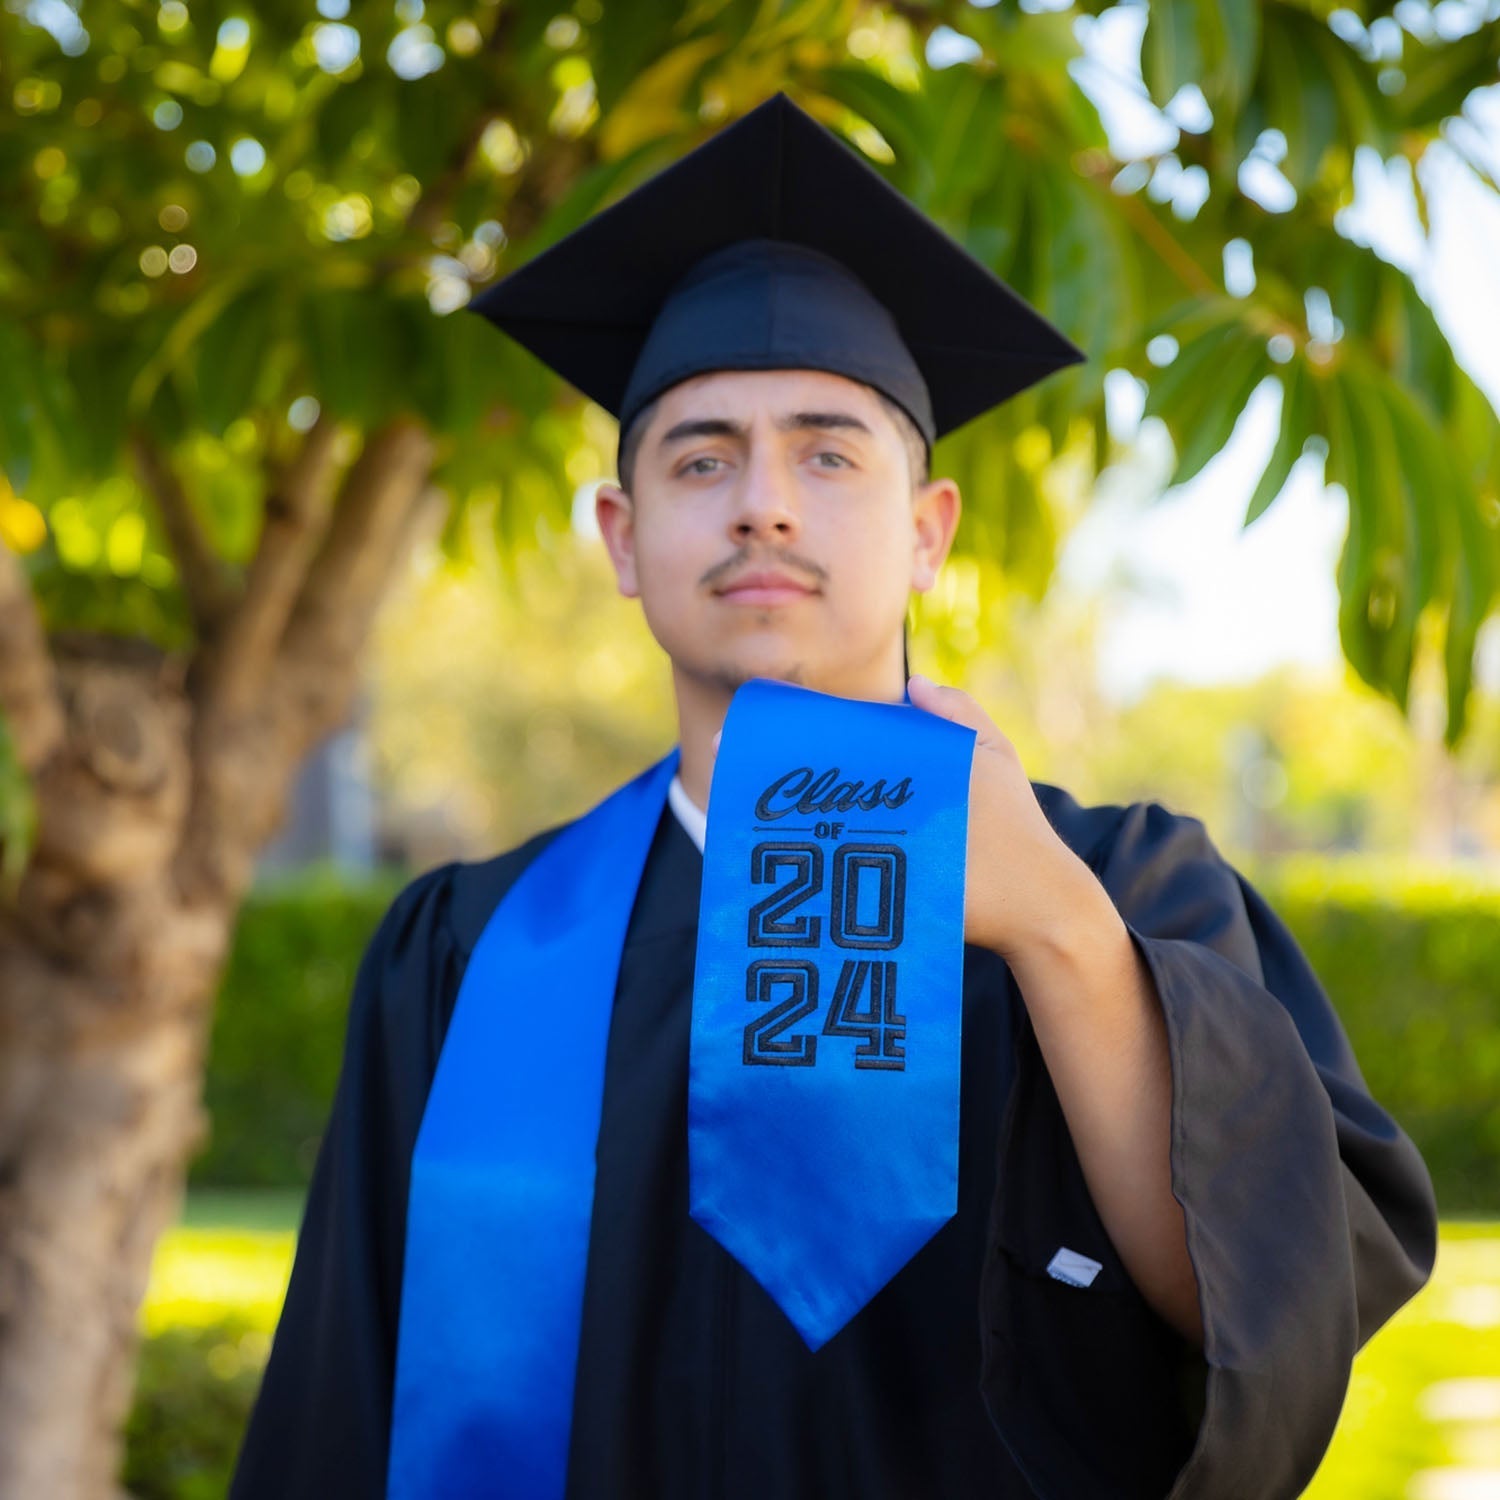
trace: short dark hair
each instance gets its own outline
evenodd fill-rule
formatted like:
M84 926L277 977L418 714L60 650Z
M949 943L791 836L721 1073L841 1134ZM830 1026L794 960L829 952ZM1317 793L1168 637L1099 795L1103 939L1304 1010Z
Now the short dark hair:
M902 436L907 452L913 487L927 483L930 477L930 455L926 439L914 420L904 407L884 392L877 389L876 394L892 416Z
M661 399L660 395L648 402L635 416L628 428L622 429L619 435L617 462L617 471L620 487L628 493L633 493L633 472L641 440L655 414Z
M914 488L928 482L930 475L930 456L926 439L914 420L902 405L882 391L871 387L894 420L905 445ZM628 427L620 433L617 456L617 471L620 487L628 493L633 493L633 473L640 443L662 399L659 395L646 404L637 414Z

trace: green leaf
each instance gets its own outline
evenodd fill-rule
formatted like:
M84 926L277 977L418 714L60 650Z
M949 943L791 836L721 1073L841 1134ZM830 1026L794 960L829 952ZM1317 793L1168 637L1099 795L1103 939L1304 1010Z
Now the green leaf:
M1284 173L1296 186L1305 183L1307 174L1304 152L1306 136L1303 126L1300 72L1296 60L1296 46L1281 27L1268 27L1265 51L1266 63L1264 85L1268 124L1281 132L1287 142L1287 154L1280 165Z
M676 26L683 20L682 7L673 0L630 0L629 5L615 0L604 5L601 18L591 29L590 60L600 107L606 113L614 111L628 88L670 44ZM537 15L545 13L538 6Z
M1179 323L1179 350L1172 362L1164 367L1146 371L1148 387L1142 416L1161 416L1177 407L1188 392L1201 388L1206 376L1216 368L1228 349L1242 336L1237 320L1217 317L1189 342L1187 325Z
M566 193L549 212L540 226L526 239L523 252L508 261L507 270L514 270L526 259L539 253L571 232L612 199L622 195L656 168L664 165L672 153L665 143L657 141L642 146L622 157L601 163L580 174Z
M1495 584L1495 539L1472 506L1460 504L1454 508L1460 531L1459 561L1445 635L1444 654L1447 695L1447 718L1444 740L1450 748L1456 745L1465 728L1472 682L1474 654L1479 630L1489 610Z
M1282 131L1288 148L1279 168L1300 193L1316 175L1327 147L1337 138L1340 123L1338 98L1318 45L1310 39L1310 30L1327 33L1336 46L1342 46L1322 22L1281 5L1267 8L1261 90L1266 102L1266 123Z
M1338 627L1343 654L1366 683L1380 691L1382 685L1378 642L1372 639L1369 626L1368 592L1377 538L1369 488L1362 479L1358 438L1352 414L1337 377L1327 376L1313 381L1328 447L1327 477L1344 488L1347 498L1348 527L1336 570L1339 593Z
M355 137L364 129L379 137L389 136L393 121L393 91L402 85L388 73L381 69L363 72L358 78L340 82L318 110L315 121L317 153L323 170L331 175L339 171L349 154Z
M194 358L196 410L207 430L219 436L233 420L251 409L257 384L269 346L277 331L276 307L282 292L278 282L268 281L256 285L222 311L199 340Z
M1460 112L1472 92L1495 83L1500 72L1500 27L1484 23L1466 35L1431 45L1411 35L1403 38L1401 67L1405 82L1392 101L1403 125L1409 129L1435 128Z
M724 51L727 39L710 33L675 46L654 59L630 84L598 129L599 150L604 159L615 159L663 139L689 133L697 123L687 106L689 94L710 62Z
M1207 68L1198 32L1202 17L1197 5L1183 0L1151 0L1141 51L1142 76L1151 98L1163 107L1183 85L1203 78Z
M1230 348L1224 364L1212 382L1205 381L1199 392L1185 393L1175 415L1174 443L1178 449L1178 460L1169 481L1169 488L1190 482L1226 446L1250 397L1267 373L1268 359L1261 338L1240 337Z
M1232 112L1241 108L1250 93L1256 73L1261 47L1261 0L1200 0L1200 5L1215 11L1220 30L1220 53L1214 69L1214 85L1204 92L1215 115L1226 109Z
M1271 456L1251 497L1242 524L1242 529L1250 526L1280 494L1303 451L1309 431L1310 416L1306 387L1308 378L1299 359L1285 366L1281 374L1282 398L1278 435Z
M310 288L303 298L302 315L307 334L306 354L320 403L333 414L369 427L400 404L413 362L409 325L399 305L363 289Z
M72 464L79 478L91 481L103 478L116 469L134 389L149 348L158 343L163 324L160 318L143 328L134 339L112 330L87 344L72 345L66 352L66 378L79 419L67 435ZM150 408L150 399L138 409L143 413Z
M1139 271L1119 215L1108 211L1103 193L1082 178L1045 175L1037 179L1053 206L1048 217L1056 228L1044 250L1049 258L1052 299L1049 315L1079 347L1089 351L1091 365L1098 366L1097 380L1103 380L1103 367L1116 351L1124 351L1135 337L1142 316L1143 294Z
M1266 372L1267 359L1262 338L1249 336L1237 320L1228 319L1212 324L1202 335L1181 347L1174 361L1159 372L1151 372L1143 416L1158 416L1169 428L1178 457L1168 488L1188 481L1223 448L1251 391Z
M1456 368L1451 347L1431 310L1422 299L1409 277L1395 272L1389 279L1395 291L1385 330L1394 347L1392 374L1409 389L1419 394L1440 416L1450 413L1454 397Z
M913 197L924 197L928 189L919 181L927 172L928 144L934 130L925 92L902 89L868 69L842 66L829 69L818 76L819 91L845 105L879 131L897 156L890 174L899 187Z
M0 899L13 899L34 845L37 825L37 814L34 791L30 780L21 764L3 712L0 710Z
M473 436L483 419L496 407L514 409L524 386L507 378L515 367L515 359L501 358L503 338L482 316L460 310L441 316L434 314L424 299L412 298L400 304L400 312L408 326L408 337L417 351L406 391L415 407L435 430L465 437ZM543 388L550 395L553 388L549 381Z
M407 169L426 184L457 159L459 142L473 118L475 103L461 73L450 60L443 68L413 80L404 80L394 89L394 126Z
M1368 583L1367 611L1371 636L1380 642L1380 669L1382 684L1405 713L1417 618L1424 600L1421 594L1425 579L1430 588L1435 541L1429 512L1413 503L1392 429L1392 415L1380 388L1382 377L1367 372L1352 360L1346 360L1339 377L1356 423L1357 440L1361 445L1361 480L1369 488L1377 535L1374 575Z
M1033 191L1031 180L1033 173L1031 158L1023 153L1013 153L1007 161L998 167L986 191L977 197L971 208L966 244L971 253L1007 281L1015 283L1017 279L1013 269L1024 236L1026 205Z
M1296 46L1308 45L1311 63L1330 79L1339 106L1343 140L1351 156L1360 144L1373 145L1383 157L1391 155L1396 148L1399 131L1391 104L1376 84L1374 67L1320 20L1311 16L1299 16L1293 40ZM1288 17L1297 13L1288 10Z
M991 185L997 170L1004 170L1004 159L997 163L993 150L980 145L1005 141L1005 122L1011 99L1004 76L982 74L974 69L956 66L939 72L929 85L929 105L936 127L925 151L930 187L925 209L961 238L975 199Z
M24 491L30 481L35 452L34 434L40 415L34 400L34 357L29 343L20 327L0 317L0 466L15 492Z

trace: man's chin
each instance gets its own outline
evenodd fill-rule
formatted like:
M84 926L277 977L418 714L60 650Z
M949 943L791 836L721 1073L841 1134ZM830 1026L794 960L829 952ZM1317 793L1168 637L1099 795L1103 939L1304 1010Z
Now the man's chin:
M745 682L754 679L772 680L806 686L806 676L801 663L758 666L736 663L721 667L714 674L715 681L731 693Z
M727 693L732 693L744 683L753 679L762 679L808 686L817 686L803 659L770 652L763 654L751 652L720 656L711 660L677 661L678 669Z

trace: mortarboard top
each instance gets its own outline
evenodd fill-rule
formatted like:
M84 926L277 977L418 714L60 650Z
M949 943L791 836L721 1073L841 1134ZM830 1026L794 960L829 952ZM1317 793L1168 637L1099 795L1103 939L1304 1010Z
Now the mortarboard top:
M776 94L468 303L620 420L622 430L653 397L691 375L722 369L815 368L846 375L886 392L911 414L929 443L1050 374L1085 357L1078 347L910 203L847 145L782 94Z

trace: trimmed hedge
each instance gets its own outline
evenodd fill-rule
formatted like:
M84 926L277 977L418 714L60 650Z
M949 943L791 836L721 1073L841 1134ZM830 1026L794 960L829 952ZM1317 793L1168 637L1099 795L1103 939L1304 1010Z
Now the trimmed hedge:
M125 1428L125 1454L120 1480L133 1500L224 1500L268 1354L270 1335L233 1314L209 1326L169 1328L145 1340L141 1351L134 1404Z
M189 1171L190 1186L306 1187L337 1080L351 991L363 949L403 881L396 873L357 883L324 867L255 891L242 908L216 1014L204 1097L211 1121L211 1137Z
M1444 1215L1500 1211L1500 885L1447 868L1435 872L1358 857L1328 858L1297 856L1267 866L1240 865L1295 933L1340 1013L1372 1092L1415 1138L1432 1171ZM322 871L253 895L244 909L219 1005L205 1094L213 1122L211 1142L191 1170L194 1185L305 1187L336 1081L349 994L364 945L402 881L394 874L360 886Z
M1343 1020L1371 1092L1398 1120L1422 1151L1434 1179L1440 1210L1446 1216L1494 1213L1500 1206L1500 883L1460 869L1419 867L1385 860L1296 857L1251 876L1299 941Z

